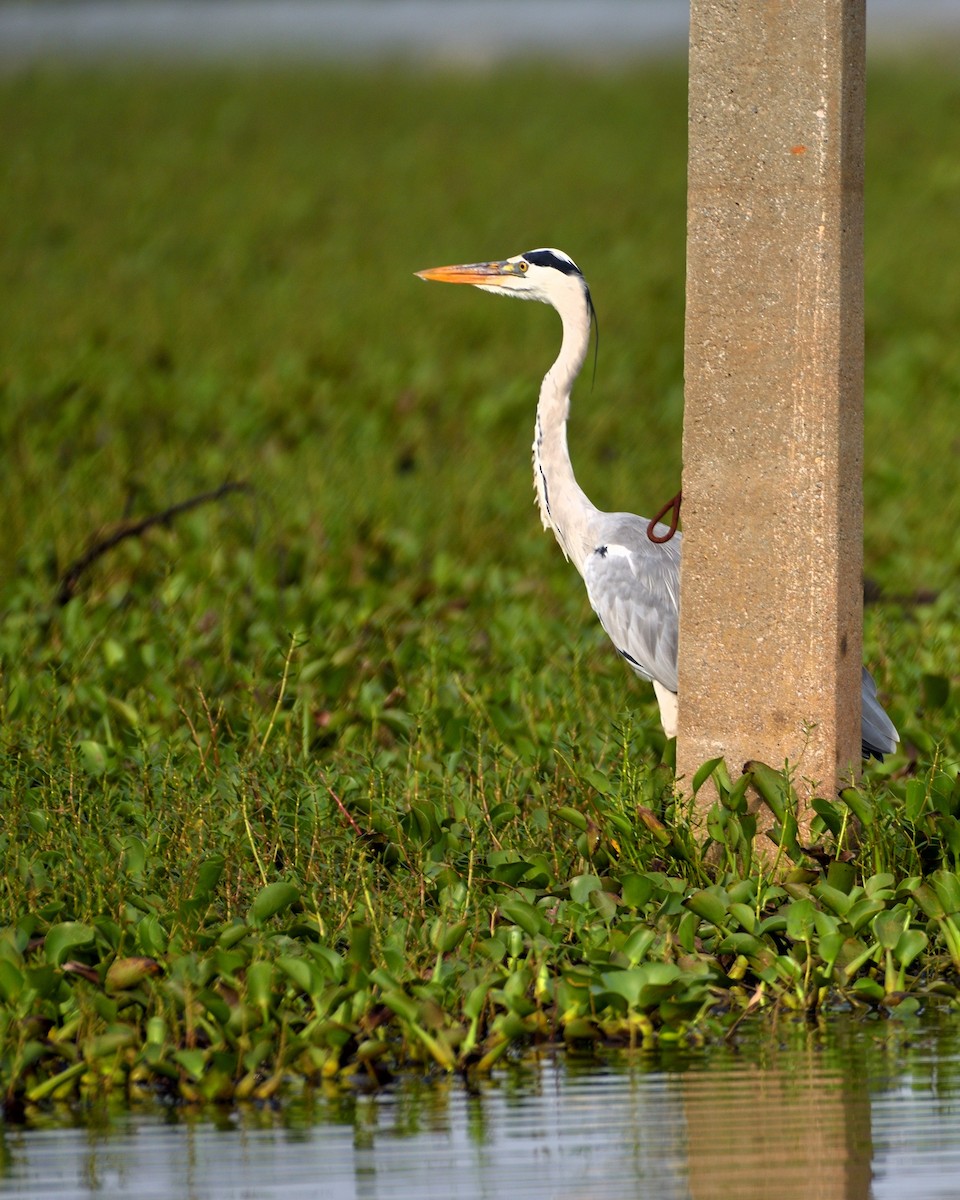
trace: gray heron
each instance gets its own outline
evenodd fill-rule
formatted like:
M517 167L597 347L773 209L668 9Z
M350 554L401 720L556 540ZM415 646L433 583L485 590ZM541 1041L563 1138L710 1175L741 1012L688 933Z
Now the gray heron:
M648 537L648 520L630 513L601 511L588 499L575 478L566 439L572 388L586 357L595 313L589 289L581 271L567 254L554 248L539 248L504 260L431 268L416 273L425 280L471 285L499 295L543 302L557 310L562 324L562 342L558 356L543 378L537 407L533 451L533 468L536 496L544 528L552 530L567 559L572 561L585 583L589 601L616 650L637 675L653 683L665 734L670 738L677 734L677 684L681 534L659 543ZM899 734L879 702L873 680L862 667L862 754L879 758L895 750ZM653 532L662 538L669 532L666 526L656 525Z

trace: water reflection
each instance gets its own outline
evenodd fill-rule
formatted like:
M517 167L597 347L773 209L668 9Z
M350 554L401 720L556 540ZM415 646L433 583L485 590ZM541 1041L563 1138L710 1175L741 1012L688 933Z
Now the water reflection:
M819 1031L791 1023L708 1053L559 1059L546 1055L469 1089L461 1079L406 1080L377 1095L324 1089L294 1098L280 1108L196 1113L158 1107L147 1113L110 1108L39 1115L30 1127L0 1130L0 1196L77 1198L134 1196L160 1200L290 1196L345 1200L525 1197L684 1200L828 1198L832 1200L928 1200L960 1196L960 1047L955 1023L945 1020L914 1026L846 1021Z

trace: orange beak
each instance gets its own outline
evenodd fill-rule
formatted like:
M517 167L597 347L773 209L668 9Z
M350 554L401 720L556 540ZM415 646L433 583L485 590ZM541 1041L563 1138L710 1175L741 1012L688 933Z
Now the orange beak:
M512 276L520 274L517 263L506 261L447 266L430 268L415 273L424 280L441 282L490 286L505 276Z

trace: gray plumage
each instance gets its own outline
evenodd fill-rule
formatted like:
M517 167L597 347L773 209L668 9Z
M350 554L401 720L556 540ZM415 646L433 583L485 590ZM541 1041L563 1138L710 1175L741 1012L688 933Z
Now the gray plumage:
M631 513L605 513L592 504L577 483L569 456L566 433L572 387L587 354L594 311L586 281L570 257L559 250L542 248L500 261L430 269L419 273L422 278L455 283L467 283L498 294L545 302L558 310L563 332L560 352L541 384L533 447L534 486L544 527L552 530L564 552L582 575L592 607L620 655L639 676L653 682L666 734L676 736L680 561L682 534L664 543L653 543L647 536L648 521ZM863 668L862 685L862 742L864 755L879 757L896 749L898 733L877 699L875 683Z

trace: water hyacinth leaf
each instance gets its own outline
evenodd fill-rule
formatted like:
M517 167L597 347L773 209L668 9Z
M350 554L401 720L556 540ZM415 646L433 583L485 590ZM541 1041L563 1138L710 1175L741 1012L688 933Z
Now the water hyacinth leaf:
M146 1024L146 1041L148 1045L163 1045L166 1040L167 1034L167 1024L164 1018L159 1016L149 1018Z
M752 933L756 929L757 920L755 911L750 905L740 902L731 902L729 908L729 912L732 917L736 919L740 926L746 931Z
M688 896L683 902L684 907L714 925L723 926L727 922L729 902L725 892L717 885L713 885L709 888L702 889Z
M130 1028L121 1030L113 1030L96 1036L85 1045L85 1055L89 1061L113 1055L135 1043L137 1036L135 1029Z
M907 782L904 793L904 815L911 824L917 824L926 806L928 797L928 790L926 782L921 779L914 778Z
M226 861L224 855L218 854L205 859L199 866L193 891L192 896L195 901L210 900L213 896L224 870Z
M893 955L904 968L908 968L921 953L926 949L929 940L925 932L919 929L908 929L904 930L893 949Z
M845 919L855 934L879 914L883 914L885 907L884 901L863 897L852 904L845 914Z
M258 925L287 910L299 900L300 894L299 889L291 883L284 881L278 881L264 887L255 898L249 910L248 920Z
M132 956L115 959L108 969L104 980L107 990L114 991L127 990L137 986L146 979L158 975L161 970L160 964L154 958L146 956Z
M0 958L0 996L6 1003L12 1003L16 1001L25 985L25 978L23 974L12 962L5 958Z
M649 983L648 971L643 967L636 967L631 969L603 973L602 978L603 984L606 990L622 997L631 1009L640 1006L641 998Z
M64 922L51 927L44 940L44 952L47 962L54 966L59 966L72 951L92 944L95 937L94 928L79 922Z
M814 916L815 908L813 902L807 898L793 903L787 908L786 931L788 937L794 941L808 941L814 929Z
M868 978L861 978L854 981L851 990L859 996L877 1003L882 1003L886 994L884 988L877 980Z
M943 869L937 871L930 877L930 881L947 915L952 915L960 913L960 877L954 872Z
M123 868L127 875L137 881L141 880L146 862L146 844L142 839L134 835L129 835L124 839L123 848Z
M32 810L27 813L27 821L33 831L41 836L45 834L49 827L49 822L45 813L39 810Z
M316 962L319 967L331 982L342 983L346 973L346 965L341 955L334 949L319 943L308 943L307 951Z
M613 796L617 794L618 788L609 779L596 769L588 767L582 770L582 778L601 795L606 796Z
M356 920L350 924L350 937L348 953L348 958L351 963L365 971L369 971L372 964L372 931L369 925L362 921Z
M524 901L517 899L509 899L501 903L500 912L504 917L532 937L542 932L549 932L549 927L543 914L533 906Z
M875 817L875 811L873 803L860 790L853 788L845 788L840 791L840 796L860 822L866 827L872 826Z
M924 673L921 678L921 685L924 705L926 708L941 709L947 705L950 695L951 681L944 675L931 673Z
M636 811L640 821L653 835L658 842L663 846L669 845L673 839L670 831L656 815L653 811L642 805L638 805ZM626 834L629 830L621 829Z
M305 994L312 995L321 991L324 985L324 980L318 971L303 958L288 955L277 957L276 966L285 973L299 991Z
M450 926L440 926L438 930L438 939L433 943L441 954L449 954L461 944L469 928L468 922L464 921Z
M822 798L814 798L811 802L811 806L823 822L828 831L835 837L839 836L843 825L843 817L834 803Z
M739 931L726 935L718 946L719 952L745 955L756 968L757 960L772 962L775 957L769 945L759 937L751 933Z
M643 908L653 896L656 886L653 880L647 875L636 873L631 873L621 876L621 901L628 907L636 909Z
M41 999L47 999L53 996L60 984L60 979L57 971L53 965L44 965L46 966L24 968L23 974L28 987L34 990Z
M890 899L894 894L893 890L895 882L893 874L885 872L874 875L864 881L864 889L868 897L880 899Z
M108 745L92 740L82 740L78 746L82 766L89 775L96 778L104 775L113 763L115 759L115 753Z
M604 921L612 921L616 915L618 904L617 897L611 893L596 888L588 895L591 905Z
M271 1005L274 973L274 964L266 960L256 960L247 968L246 977L246 997L249 1003L266 1013Z
M784 774L757 760L746 763L745 772L749 774L752 783L781 826L785 827L788 812L795 812L797 807L797 797L789 781Z
M960 860L960 819L951 814L937 816L936 825L937 834L946 844L954 860Z
M203 1079L207 1058L207 1051L199 1049L180 1049L173 1052L173 1058L183 1069L192 1080L197 1081Z
M166 934L158 918L153 914L147 914L136 925L136 935L140 950L145 954L154 958L160 958L166 953L168 941Z
M893 911L883 911L873 920L872 929L875 937L884 950L894 950L904 930L905 918L903 913L899 914Z
M838 860L834 860L830 864L827 871L826 880L831 887L845 894L849 895L856 881L856 870L853 863Z
M107 704L116 716L131 729L138 729L141 723L140 715L135 707L118 697L107 697Z
M693 777L692 784L692 791L695 796L704 784L714 773L723 762L722 755L706 761L698 768Z
M818 947L820 955L828 969L832 969L841 952L844 942L844 936L839 932L834 932L821 935L818 942Z
M557 816L581 832L585 832L588 824L586 816L581 812L568 806L560 806L555 810Z
M937 893L931 885L926 883L919 883L912 891L913 898L928 918L939 920L943 919L946 915L944 907Z
M638 926L627 938L621 948L621 952L628 960L633 967L643 959L658 937L655 931L645 926Z
M599 877L593 874L586 874L573 877L569 882L570 898L576 903L585 905L589 903L591 893L602 888L602 883Z
M463 1010L466 1017L471 1020L478 1020L482 1013L486 1003L488 993L492 985L492 979L480 983L472 988L464 1003Z
M501 863L493 867L490 872L491 878L498 882L504 883L512 887L520 883L528 873L535 869L533 864L520 860Z
M826 907L841 916L845 916L854 903L849 895L831 886L827 883L821 882L812 889L814 893Z

